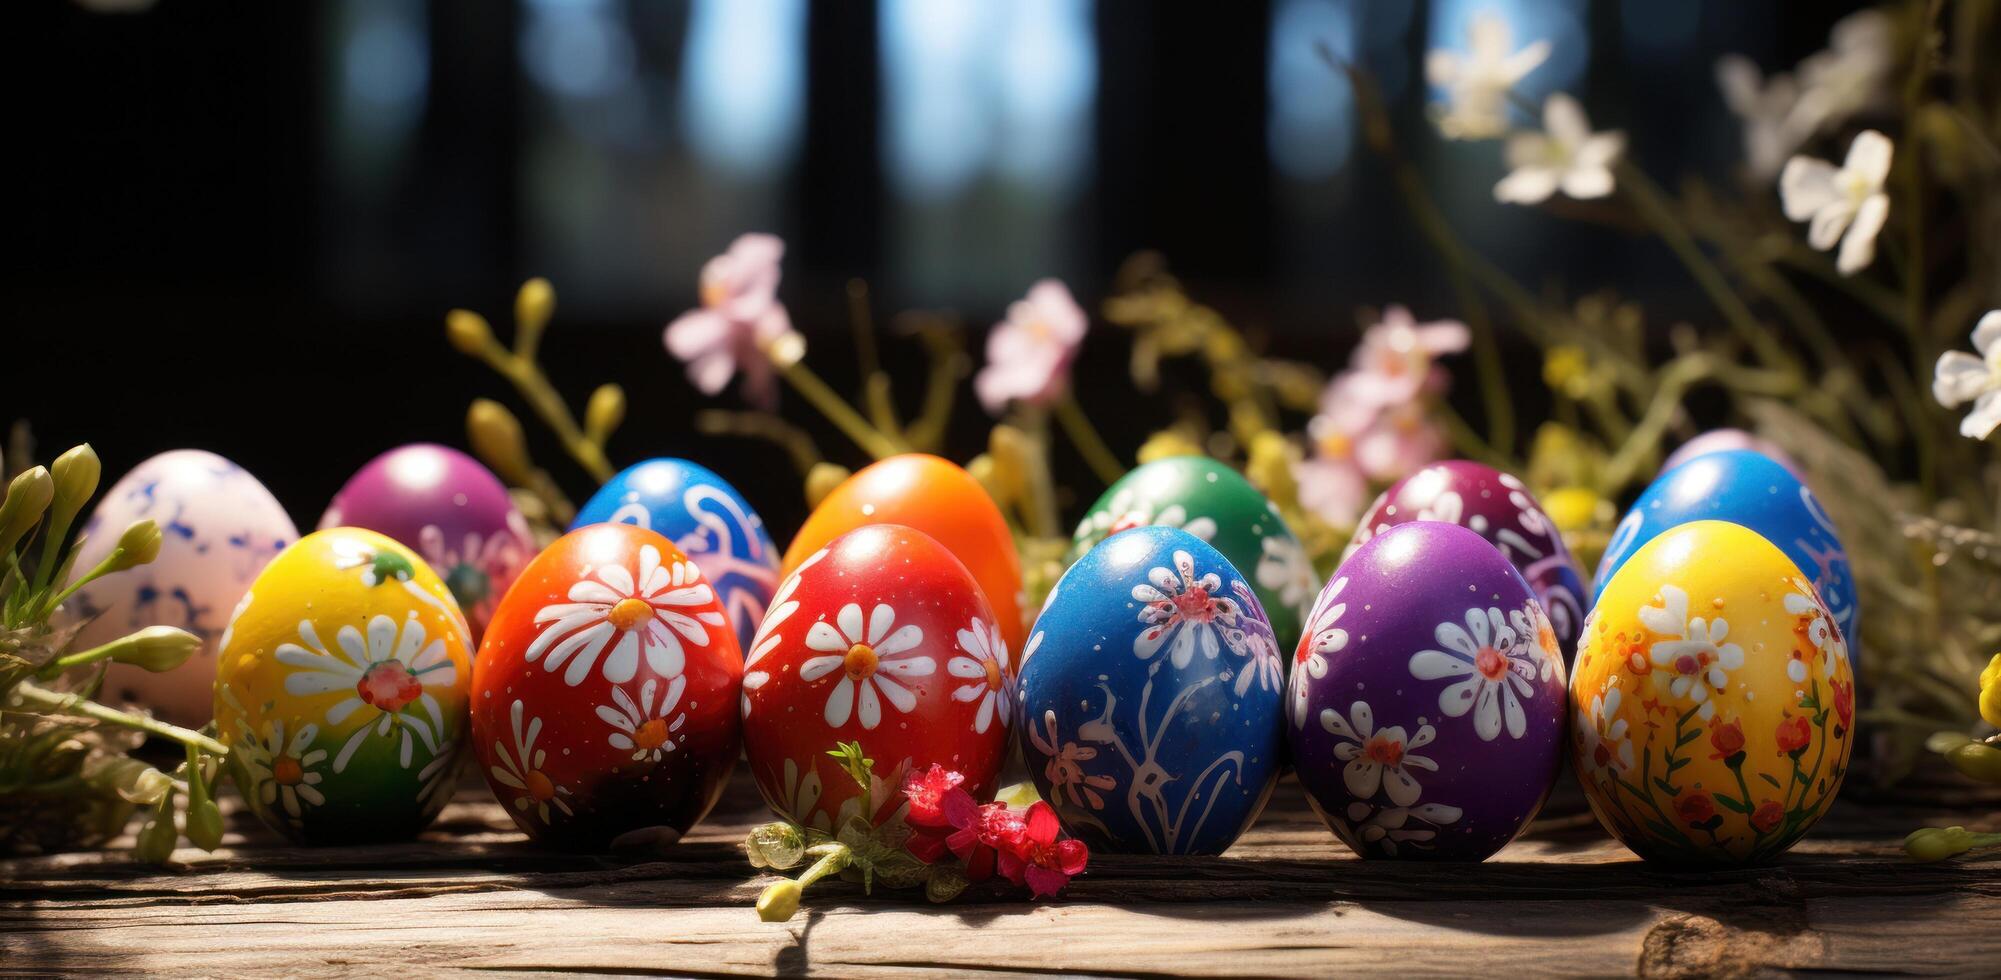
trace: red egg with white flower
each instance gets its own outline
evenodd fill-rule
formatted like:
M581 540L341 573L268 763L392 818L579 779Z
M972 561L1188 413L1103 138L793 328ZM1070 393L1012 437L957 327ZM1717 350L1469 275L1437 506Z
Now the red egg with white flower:
M738 641L715 592L695 564L662 535L628 524L598 524L570 532L529 563L495 610L473 666L471 724L482 774L517 825L539 843L575 849L671 842L687 832L716 802L740 751L738 701L743 665Z
M986 598L965 565L930 536L906 526L869 525L842 535L806 558L780 586L747 654L741 704L746 757L764 797L781 816L808 827L834 831L851 816L884 817L902 803L903 776L937 764L964 775L963 788L980 800L995 792L1013 720L1013 660ZM858 742L873 765L872 786L865 791L828 751L843 742Z

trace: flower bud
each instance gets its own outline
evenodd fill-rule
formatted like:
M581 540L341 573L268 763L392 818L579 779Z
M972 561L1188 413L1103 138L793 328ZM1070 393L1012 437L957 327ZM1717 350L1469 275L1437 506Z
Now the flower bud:
M761 894L756 903L756 907L760 920L766 922L785 922L797 913L803 890L797 881L785 879L771 885Z
M151 817L137 836L134 855L137 860L147 863L160 864L170 859L179 838L179 834L175 819L175 796L169 791L157 804Z
M11 481L4 502L0 502L0 554L10 551L18 540L37 523L48 508L54 493L53 479L46 467L36 466L19 474Z
M767 867L782 870L795 866L803 859L806 843L803 833L794 825L782 821L765 824L753 830L747 841L747 847L754 847L757 855L761 856Z
M781 369L788 368L796 364L803 359L806 349L805 337L796 331L788 331L778 337L762 345L764 353L773 364Z
M536 277L525 281L517 293L515 312L516 329L519 335L525 336L538 335L552 318L555 306L555 298L552 285L546 278Z
M186 836L195 846L207 851L213 851L219 847L223 833L223 821L218 805L213 799L190 800L186 817Z
M56 459L51 466L53 486L52 526L65 532L70 523L95 493L101 476L101 461L88 443L73 448Z
M1964 775L1987 783L2001 783L2001 750L1982 742L1970 742L1946 753L1947 760Z
M200 638L189 632L175 627L156 625L131 634L110 645L109 659L116 662L130 664L155 673L170 671L185 663L201 643Z
M152 519L146 519L131 524L121 536L113 552L111 572L121 571L152 562L158 556L162 542L162 531Z
M588 437L601 445L622 422L626 411L626 398L621 386L607 382L593 392L587 404L585 415L585 430Z
M496 345L491 328L487 321L477 313L456 308L446 315L447 338L454 348L467 355L480 356L492 350Z
M847 468L831 463L821 462L815 464L807 474L805 488L806 499L809 507L815 507L852 474Z
M1909 834L1904 843L1905 852L1915 860L1926 862L1940 861L1964 852L1972 847L1974 839L1963 827L1954 826L1946 828L1922 828Z
M1997 727L2001 727L2001 654L1996 654L1982 672L1979 682L1978 708L1983 719Z
M532 473L521 423L504 405L488 399L475 399L468 411L467 422L469 441L474 452L508 482L519 485L528 483Z

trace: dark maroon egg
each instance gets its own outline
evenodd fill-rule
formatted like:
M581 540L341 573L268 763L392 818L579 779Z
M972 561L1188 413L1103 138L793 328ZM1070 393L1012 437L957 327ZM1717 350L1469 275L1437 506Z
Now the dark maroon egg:
M1344 842L1362 856L1482 861L1516 837L1540 809L1556 777L1564 741L1567 696L1564 665L1550 623L1522 575L1491 543L1467 529L1439 522L1419 521L1387 527L1346 559L1316 601L1290 675L1286 726L1299 779L1318 813Z
M1479 463L1463 460L1450 460L1430 465L1404 478L1380 495L1360 522L1344 558L1388 527L1412 521L1435 521L1461 525L1479 534L1502 552L1524 576L1549 618L1568 664L1582 629L1584 587L1579 569L1555 526L1519 478Z

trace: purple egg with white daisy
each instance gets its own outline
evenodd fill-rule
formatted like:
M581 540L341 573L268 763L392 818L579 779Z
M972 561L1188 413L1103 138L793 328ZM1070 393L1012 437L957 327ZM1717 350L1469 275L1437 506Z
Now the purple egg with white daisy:
M1524 830L1542 806L1555 780L1564 745L1567 678L1555 631L1529 584L1501 551L1473 530L1434 520L1385 527L1349 556L1322 591L1310 615L1289 679L1285 725L1299 779L1315 809L1339 838L1364 857L1479 861L1491 856Z

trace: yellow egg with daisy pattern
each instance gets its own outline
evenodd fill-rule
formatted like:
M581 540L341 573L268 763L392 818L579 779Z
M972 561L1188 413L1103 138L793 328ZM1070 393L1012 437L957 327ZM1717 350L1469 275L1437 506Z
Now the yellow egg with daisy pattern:
M1606 829L1647 859L1679 863L1754 863L1774 858L1795 843L1831 806L1846 772L1854 739L1855 686L1847 644L1829 607L1806 575L1773 543L1740 525L1698 520L1666 531L1634 553L1606 585L1585 624L1570 684L1573 760L1591 807Z
M472 646L464 617L445 583L411 550L384 535L355 528L335 528L308 535L279 554L256 579L237 607L220 641L214 707L219 739L231 747L227 764L247 804L268 826L294 840L318 845L409 838L429 823L452 795L466 730Z

